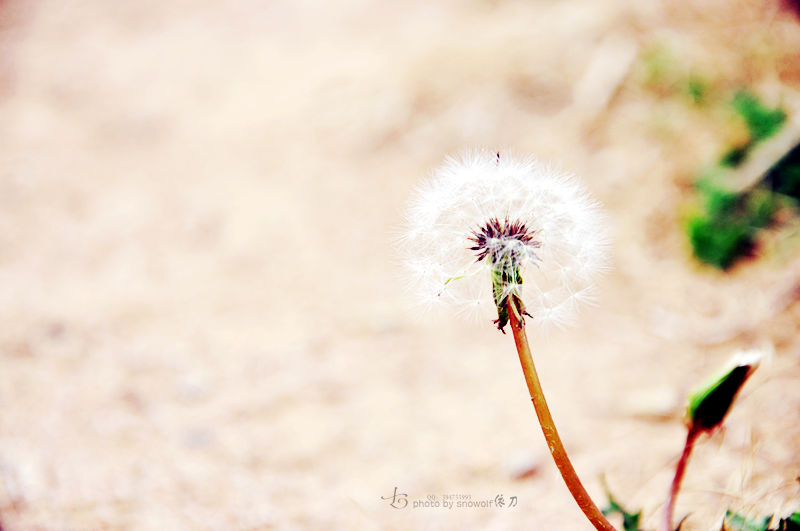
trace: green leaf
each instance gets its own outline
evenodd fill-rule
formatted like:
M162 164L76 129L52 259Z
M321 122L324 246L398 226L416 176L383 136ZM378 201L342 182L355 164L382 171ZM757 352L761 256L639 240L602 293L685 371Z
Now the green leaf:
M609 491L606 492L609 499L608 507L602 510L602 513L606 516L618 513L622 515L623 519L623 531L640 531L639 524L641 515L641 511L635 513L631 513L625 510L617 501Z
M723 524L723 531L768 531L769 522L772 518L772 514L764 519L764 520L760 522L748 519L743 516L728 510L726 513Z

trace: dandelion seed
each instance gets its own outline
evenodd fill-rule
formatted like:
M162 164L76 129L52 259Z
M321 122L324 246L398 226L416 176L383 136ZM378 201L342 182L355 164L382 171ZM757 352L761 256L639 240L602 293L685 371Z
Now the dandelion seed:
M410 280L420 299L432 305L449 305L463 311L477 310L487 317L494 311L498 313L496 322L501 329L507 320L498 309L509 296L517 298L538 324L564 324L570 322L580 304L592 301L590 294L596 278L608 266L606 219L578 179L531 158L519 159L489 151L472 151L457 159L449 158L415 194L408 209L403 243ZM499 271L501 283L489 291L487 280Z

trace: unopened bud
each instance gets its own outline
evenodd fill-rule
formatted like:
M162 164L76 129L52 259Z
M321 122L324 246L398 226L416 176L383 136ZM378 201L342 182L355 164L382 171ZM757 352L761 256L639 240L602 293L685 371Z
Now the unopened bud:
M738 354L722 373L690 395L687 413L690 421L690 429L697 431L709 431L721 425L738 393L746 381L758 366L763 355L758 351L751 351Z

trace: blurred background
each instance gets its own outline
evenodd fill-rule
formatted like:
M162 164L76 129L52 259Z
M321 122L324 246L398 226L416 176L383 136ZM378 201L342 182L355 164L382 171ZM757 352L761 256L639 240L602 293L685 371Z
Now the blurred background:
M690 514L683 531L715 529L727 508L752 517L800 511L800 254L798 222L787 187L757 223L747 218L751 199L777 190L765 174L799 141L800 29L796 3L775 0L591 1L486 0L385 3L364 1L79 2L4 0L0 7L0 521L5 529L588 529L548 455L529 400L511 339L487 324L445 315L419 315L404 290L394 244L410 191L449 154L476 147L531 153L580 175L610 213L615 269L600 282L600 305L583 312L575 329L530 335L545 392L572 460L599 506L607 502L602 481L628 509L642 510L645 528L655 529L686 433L682 421L686 394L740 348L756 348L772 354L747 384L723 431L698 443L675 514ZM391 508L391 495L405 493L409 502L465 494L476 500L517 497L516 507L482 509ZM735 182L734 217L742 233L720 237L731 218L714 221L715 196L695 184L708 174Z

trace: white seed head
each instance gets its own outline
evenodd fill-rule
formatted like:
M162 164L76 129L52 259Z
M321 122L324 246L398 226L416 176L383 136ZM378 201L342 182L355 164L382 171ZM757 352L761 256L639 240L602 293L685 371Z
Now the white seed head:
M605 216L577 178L530 158L521 160L487 151L472 151L459 158L448 158L432 177L416 190L409 204L401 245L411 286L425 304L432 305L450 305L456 309L490 316L497 313L489 274L493 266L492 256L512 255L524 282L511 284L503 288L519 295L535 322L561 325L571 321L579 304L593 301L594 279L608 267L607 249L609 240Z

